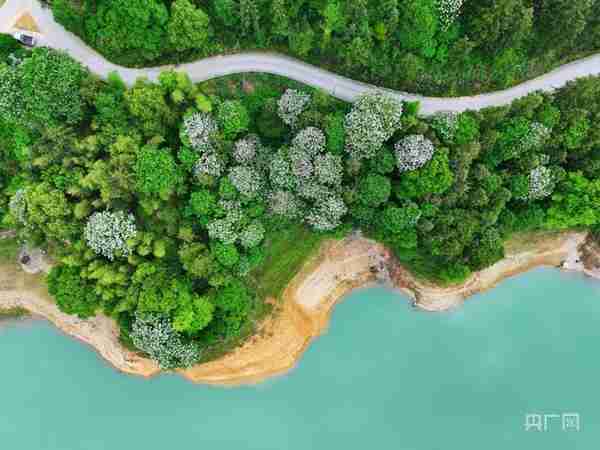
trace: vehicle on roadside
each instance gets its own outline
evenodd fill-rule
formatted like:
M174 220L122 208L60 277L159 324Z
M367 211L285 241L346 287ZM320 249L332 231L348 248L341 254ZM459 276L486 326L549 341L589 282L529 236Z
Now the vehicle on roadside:
M16 31L13 35L13 37L24 45L28 46L29 47L35 47L37 44L37 39L32 35L28 33L21 31Z

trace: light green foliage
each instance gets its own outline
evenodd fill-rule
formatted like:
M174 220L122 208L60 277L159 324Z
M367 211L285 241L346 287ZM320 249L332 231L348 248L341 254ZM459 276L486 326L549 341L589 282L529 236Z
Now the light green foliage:
M134 136L125 136L119 135L112 144L108 147L109 159L98 159L90 164L87 173L80 181L81 186L92 191L98 191L101 202L106 205L116 200L130 200L135 187L135 176L134 167L139 151L139 140ZM83 149L91 153L98 151L98 142L94 139L89 139L82 144Z
M239 281L235 280L227 284L217 291L214 300L217 312L223 319L219 334L226 338L238 335L241 331L242 326L250 310L251 298L245 286Z
M216 242L212 248L212 252L214 256L219 263L225 267L230 268L237 264L239 260L239 253L235 245L231 244L225 244L220 242Z
M600 179L590 180L585 177L580 173L569 173L567 178L563 183L559 184L557 191L552 197L552 202L548 212L546 226L553 229L562 229L583 226L590 226L600 223L600 191Z
M338 154L341 154L344 148L345 141L344 128L344 120L343 115L339 114L327 116L325 131L327 138L327 147L330 152Z
M462 113L459 117L456 130L454 139L456 144L463 145L471 142L478 137L479 131L479 125L476 119L475 119L470 115L466 113Z
M191 283L186 278L179 278L170 270L167 267L146 262L139 265L133 274L132 281L127 294L132 305L137 305L137 310L144 312L158 313L167 315L174 313L181 306L193 300L194 295Z
M0 67L0 104L3 108L0 116L10 121L16 121L37 128L64 123L71 124L77 124L83 117L84 102L80 93L80 86L87 74L80 64L69 58L66 54L46 48L37 48L20 65L14 68Z
M72 213L65 194L46 183L41 183L27 189L25 195L27 207L27 226L31 228L34 233L40 232L48 238L52 240L63 241L71 238L76 228L70 217Z
M250 122L250 118L246 109L241 102L232 100L223 102L220 106L219 105L217 118L218 118L219 125L226 138L233 138L239 134L247 130Z
M287 37L290 33L290 13L289 9L288 0L273 0L271 3L272 32L275 36L280 37Z
M79 269L60 265L53 268L47 278L48 286L48 291L55 299L59 308L64 312L71 314L75 314L82 318L87 318L95 315L100 303L100 299L96 295L92 286L82 279Z
M135 167L137 181L136 185L139 192L144 194L157 195L164 199L173 193L179 180L179 175L177 167L173 157L168 149L158 149L150 146L146 146L140 150Z
M429 58L434 55L436 45L435 36L438 26L438 14L436 0L405 0L401 5L401 13L402 17L401 28L401 32L404 37L403 44L407 49L418 51L421 55Z
M195 296L191 298L187 298L185 302L178 307L173 320L173 327L176 331L190 334L198 332L207 326L213 318L213 313L215 308L208 297Z
M397 235L410 229L415 227L418 221L421 216L421 212L416 204L409 204L405 207L387 206L383 212L381 220L382 225L388 234Z
M197 242L189 243L182 245L178 253L183 267L192 277L199 278L208 278L210 274L214 271L214 262L213 257L208 248L205 244Z
M438 150L431 161L420 169L403 174L398 184L395 188L396 195L400 198L405 198L409 199L420 198L428 194L441 194L447 191L452 184L454 177L449 165L447 150Z
M169 17L169 13L163 2L159 0L101 0L98 5L94 15L90 14L85 23L86 33L101 50L108 54L113 53L125 53L133 52L139 55L142 60L151 61L159 56L165 39L165 28Z
M344 20L342 4L339 0L327 0L321 12L324 20L323 27L323 35L321 45L324 48L330 45L331 37L332 33L339 30L344 24Z
M192 49L198 49L205 50L208 46L212 31L209 24L210 20L209 16L201 9L196 7L188 0L175 0L171 6L171 16L167 28L167 32L169 43L178 51L182 51Z
M165 99L163 90L160 85L151 83L147 80L143 78L139 78L132 89L127 91L125 95L126 102L131 113L135 117L139 120L140 126L146 136L151 137L157 135L164 136L167 126L171 125L174 121L174 113L169 107Z
M216 199L213 193L208 190L204 189L205 190L196 191L191 194L190 200L189 204L191 209L192 214L200 218L206 218L211 217L216 207Z
M290 34L289 38L289 42L290 48L293 52L301 56L306 56L310 52L314 45L315 34L313 29L309 25L305 25L305 26L298 30Z
M590 124L588 118L582 118L569 126L565 133L564 138L565 146L569 149L574 149L578 148L586 137L590 128Z

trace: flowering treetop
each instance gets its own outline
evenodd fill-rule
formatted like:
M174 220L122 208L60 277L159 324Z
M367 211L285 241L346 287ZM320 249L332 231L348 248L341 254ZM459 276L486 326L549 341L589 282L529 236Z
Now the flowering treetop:
M426 164L433 156L435 150L433 143L422 135L408 135L395 144L396 159L398 168L401 172L416 170Z

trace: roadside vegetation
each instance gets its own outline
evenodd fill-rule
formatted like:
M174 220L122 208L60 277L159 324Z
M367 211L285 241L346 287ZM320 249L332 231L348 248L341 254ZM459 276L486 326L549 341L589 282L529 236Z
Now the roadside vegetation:
M79 36L113 62L129 66L146 66L189 61L211 55L255 49L279 51L362 81L422 94L451 96L499 89L548 72L552 67L600 49L600 2L588 0L254 0L51 0L52 8L57 21Z
M48 249L58 262L48 277L49 292L63 311L86 318L102 311L119 322L122 341L157 360L166 369L211 359L239 345L271 309L267 297L279 297L286 284L324 239L342 237L355 228L388 246L413 272L440 283L455 283L503 258L505 240L516 233L590 228L600 224L600 134L593 125L600 113L600 78L583 78L551 94L535 93L506 106L482 111L419 117L417 103L403 103L375 91L348 105L327 95L272 76L240 76L194 85L184 73L164 72L156 84L142 78L129 88L115 75L103 82L65 54L41 47L24 53L8 38L1 38L0 71L0 219L3 228L17 230L19 240Z

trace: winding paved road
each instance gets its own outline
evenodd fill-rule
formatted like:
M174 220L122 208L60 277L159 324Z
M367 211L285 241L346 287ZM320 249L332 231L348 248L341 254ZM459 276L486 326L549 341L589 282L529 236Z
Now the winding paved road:
M375 89L375 86L352 80L283 55L269 53L250 52L233 55L209 57L192 63L177 66L177 70L186 71L195 83L231 74L255 72L260 72L280 75L323 90L342 100L353 101L364 92ZM102 77L113 71L118 72L126 83L132 84L137 77L145 76L152 80L156 79L161 71L175 66L167 66L138 69L125 68L111 63L74 35L68 32L55 22L50 10L42 7L37 0L7 0L4 6L0 8L0 32L10 32L17 17L24 12L30 12L36 21L41 31L39 38L41 44L66 51L92 71ZM600 74L600 53L562 66L544 75L506 90L469 97L444 98L426 97L384 89L388 92L404 100L421 101L421 114L427 115L442 111L463 111L468 109L475 110L487 107L507 104L516 99L538 90L549 91L561 87L569 81L581 77Z

